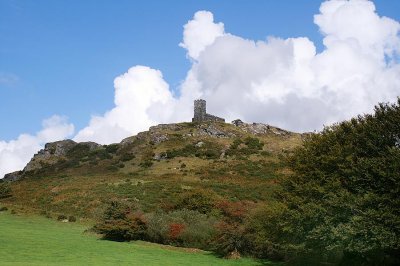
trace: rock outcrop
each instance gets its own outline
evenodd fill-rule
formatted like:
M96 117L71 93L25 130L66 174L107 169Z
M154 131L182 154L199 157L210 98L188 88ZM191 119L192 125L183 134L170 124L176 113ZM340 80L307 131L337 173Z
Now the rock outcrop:
M45 144L45 147L36 154L33 157L29 163L24 167L23 172L33 171L41 168L43 163L50 164L56 161L61 157L66 155L68 151L78 144L74 141L67 139L69 140L63 140Z
M4 176L3 180L6 181L11 182L19 180L22 177L23 171L14 171L16 172L9 173Z
M102 146L94 142L86 142L78 143L72 140L67 139L67 140L58 141L49 143L46 143L44 149L39 150L32 158L24 168L23 170L9 173L4 176L4 181L16 181L22 178L26 173L34 171L43 167L43 165L50 165L56 163L61 159L65 157L72 149L78 145L83 145L88 147L88 150L93 150Z
M280 128L271 126L267 124L259 123L250 123L252 124L242 122L240 119L238 119L233 121L232 120L232 124L251 134L256 135L272 133L272 134L286 136L284 135L289 135L292 133L291 132L281 129Z

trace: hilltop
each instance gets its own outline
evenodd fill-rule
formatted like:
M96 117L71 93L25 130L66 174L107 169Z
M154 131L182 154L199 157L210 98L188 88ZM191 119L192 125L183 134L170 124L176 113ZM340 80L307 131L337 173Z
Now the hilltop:
M268 125L259 123L248 124L236 119L232 124L210 121L191 123L163 124L151 127L149 130L123 140L119 144L102 145L92 142L77 143L71 140L65 140L49 143L33 157L23 170L6 175L4 180L15 181L12 185L12 197L2 199L2 203L17 206L32 210L69 214L90 218L94 217L106 202L113 198L128 201L140 205L142 209L150 211L161 207L166 208L174 203L181 192L199 189L211 190L220 197L232 200L240 200L263 201L268 199L277 177L284 175L288 171L280 157L300 144L304 135L291 132Z

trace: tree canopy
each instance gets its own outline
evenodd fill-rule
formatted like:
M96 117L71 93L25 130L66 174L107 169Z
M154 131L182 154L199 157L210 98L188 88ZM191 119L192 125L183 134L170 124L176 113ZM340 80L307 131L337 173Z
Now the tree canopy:
M395 265L400 263L400 151L400 97L396 104L380 104L376 106L374 114L361 115L350 120L326 128L320 133L311 135L290 157L288 161L293 174L281 181L281 187L276 196L277 202L255 213L255 220L251 222L258 233L258 241L269 255L285 257L289 261L311 264L325 262L340 263L346 265Z

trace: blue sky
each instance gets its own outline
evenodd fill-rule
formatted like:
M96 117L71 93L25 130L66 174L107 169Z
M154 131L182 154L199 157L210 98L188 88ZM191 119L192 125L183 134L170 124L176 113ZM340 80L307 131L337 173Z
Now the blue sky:
M324 126L347 119L358 114L372 112L373 106L379 102L394 101L400 94L400 1L378 0L373 1L361 0L274 0L163 1L59 0L0 0L0 178L5 173L21 169L44 143L65 138L72 138L77 141L95 141L105 144L118 142L123 138L145 130L153 124L189 121L192 114L192 100L199 97L206 98L209 112L224 117L228 121L239 118L247 122L262 122L299 132L319 130Z
M164 77L173 89L184 79L191 63L185 57L185 50L178 46L182 38L182 26L199 10L208 10L213 12L216 20L224 22L228 31L247 38L264 40L269 35L282 37L295 36L307 36L320 44L322 38L312 20L319 7L320 1L164 1L50 1L36 0L32 1L0 0L0 73L12 80L0 84L0 119L3 123L0 132L0 139L5 140L13 139L21 133L33 133L40 129L42 120L56 113L68 116L78 129L85 126L90 119L90 115L102 113L113 105L113 79L132 66L140 64L162 70Z
M0 121L3 121L0 133L0 139L5 140L13 139L21 133L33 133L41 128L41 120L54 114L66 115L79 129L87 124L91 114L102 113L113 105L113 79L123 73L131 66L140 64L161 70L173 90L183 80L190 66L190 62L185 57L185 50L178 46L182 38L182 26L199 10L208 10L213 12L217 21L223 21L229 31L247 38L264 40L268 35L284 37L291 36L308 36L320 44L321 38L316 27L312 22L312 15L318 11L320 1L152 1L50 1L36 0L32 1L0 0L0 73L13 80L0 83Z

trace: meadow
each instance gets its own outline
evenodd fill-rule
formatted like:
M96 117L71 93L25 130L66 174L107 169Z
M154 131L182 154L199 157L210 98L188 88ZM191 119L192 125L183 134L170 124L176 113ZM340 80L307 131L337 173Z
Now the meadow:
M194 249L184 249L138 241L130 242L117 242L102 240L95 234L85 232L88 226L77 223L64 223L41 217L13 215L8 212L0 212L0 251L1 265L239 265L273 265L264 261L262 262L249 259L229 260L216 257L212 253Z

